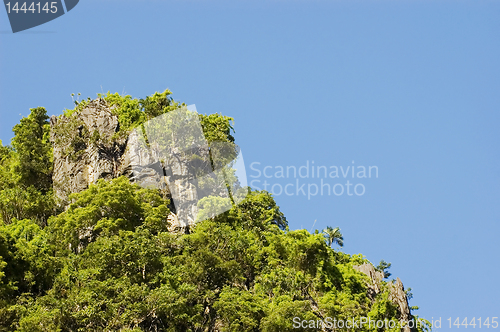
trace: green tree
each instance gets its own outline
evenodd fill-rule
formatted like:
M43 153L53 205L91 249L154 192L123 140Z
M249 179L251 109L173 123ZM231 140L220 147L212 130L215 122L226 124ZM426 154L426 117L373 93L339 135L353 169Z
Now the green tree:
M152 95L145 98L139 100L140 106L142 107L143 111L146 116L146 121L177 108L179 104L173 100L171 96L172 92L168 89L160 93L156 92Z
M9 155L11 150L8 147L4 146L3 145L1 139L0 142L0 163L2 163Z
M383 273L385 279L389 278L391 275L391 273L387 270L391 267L391 263L386 262L385 260L381 260L379 264L376 266L376 270L377 270Z
M16 171L20 176L20 182L26 187L32 186L44 193L48 192L52 186L52 146L50 142L50 127L45 108L39 107L30 109L31 113L26 117L21 119L20 123L14 126L13 130L15 135L12 141L12 147L16 150L18 159L16 166Z
M328 246L331 247L332 244L337 244L341 247L343 247L343 236L340 231L340 227L333 228L329 226L323 230L323 233L327 241Z
M20 123L14 127L15 136L12 141L15 148L0 146L0 216L4 223L9 223L14 219L32 219L42 226L46 225L47 218L54 212L54 205L51 185L52 167L52 149L48 140L49 132L47 117L43 108L31 109L31 113L27 118L23 118Z
M168 228L168 201L160 196L158 191L140 188L137 184L131 184L125 176L110 181L100 180L81 193L70 195L69 199L73 201L69 206L66 211L54 217L49 220L48 230L54 238L55 243L59 243L59 248L63 250L70 249L74 252L80 252L86 245L95 240L100 236L110 236L115 235L122 231L133 231L137 226L146 225L151 232L166 231Z

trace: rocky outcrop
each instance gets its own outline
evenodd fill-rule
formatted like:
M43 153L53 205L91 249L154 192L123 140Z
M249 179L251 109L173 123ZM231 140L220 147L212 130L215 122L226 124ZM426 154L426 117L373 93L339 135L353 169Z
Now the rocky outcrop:
M119 129L118 117L112 113L105 99L97 99L92 101L84 108L70 116L51 117L50 121L51 127L51 140L53 144L54 166L53 179L55 194L62 202L66 201L69 194L79 192L87 188L91 184L102 178L107 179L115 178L123 173L124 167L122 158L126 147L126 139L115 136Z
M69 194L81 192L100 179L112 179L123 175L129 177L131 181L137 183L143 187L159 188L165 196L170 198L170 192L165 180L162 165L151 153L140 130L135 130L130 133L120 133L120 124L112 109L104 99L100 98L90 102L70 115L50 118L51 132L51 139L53 146L54 165L53 180L55 194L63 206L67 204ZM172 230L181 228L176 215L171 213L168 217ZM92 238L92 230L86 230L81 234L80 239ZM169 208L175 213L174 205L170 204Z
M161 188L168 196L169 192L163 177L163 171L161 163L151 153L142 134L137 129L129 133L121 133L118 119L113 110L103 98L90 101L87 105L68 116L51 117L51 139L53 146L54 165L53 180L55 193L63 206L66 202L69 194L81 192L100 179L112 179L124 175L129 177L131 181L145 187Z
M408 327L408 323L413 319L408 303L408 299L404 290L404 286L398 277L397 280L388 284L390 291L389 299L398 306L399 318L401 325L404 326L403 331L405 332L409 332L412 330Z
M394 282L388 283L389 293L389 299L397 306L399 315L398 315L401 326L403 326L402 331L405 332L409 332L413 331L408 325L413 318L408 303L408 299L404 290L403 284L399 278ZM368 285L367 296L374 302L376 295L380 293L382 289L382 280L384 279L384 275L382 272L375 270L372 264L366 263L358 266L354 266L354 269L363 273L370 277L370 282Z
M384 278L384 274L380 271L376 271L372 264L365 263L364 265L354 266L354 270L355 269L365 274L371 278L371 282L368 286L367 296L373 301L374 301L376 294L380 293L381 287L381 283Z

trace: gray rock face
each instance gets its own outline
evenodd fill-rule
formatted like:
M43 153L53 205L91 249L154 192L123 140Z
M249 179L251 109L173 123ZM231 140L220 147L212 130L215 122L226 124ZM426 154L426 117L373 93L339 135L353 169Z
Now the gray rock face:
M50 118L51 130L51 139L54 149L54 166L53 179L55 192L58 198L64 202L70 193L80 192L99 179L112 179L124 175L128 176L132 182L136 182L145 187L151 186L155 188L166 189L162 178L163 172L161 164L155 161L144 141L135 129L130 135L120 134L118 118L104 99L97 99L92 101L82 109L68 117L62 116L58 118L54 116Z
M51 139L54 149L54 166L53 179L56 196L64 202L70 193L80 192L101 178L110 179L117 177L123 172L122 158L126 145L126 140L114 137L119 128L118 118L111 111L105 100L97 99L92 101L79 112L68 117L62 116L58 118L54 116L50 118L51 130Z
M399 278L397 278L396 282L389 283L388 286L390 291L389 298L398 307L399 319L402 327L403 325L402 331L407 332L414 331L407 325L413 318L408 303L408 299L404 290L404 286ZM375 296L381 291L381 283L384 278L384 274L380 271L376 271L372 264L365 263L365 264L353 267L358 271L362 272L370 277L371 281L368 285L367 296L373 301L375 300Z
M367 275L371 278L371 284L369 285L368 292L368 296L372 301L376 298L375 297L380 291L381 282L384 278L384 274L380 271L376 271L372 264L365 264L358 266L354 266L354 270L355 269Z
M145 188L157 188L168 191L163 175L163 165L152 154L146 143L143 135L140 130L133 130L131 134L128 137L127 146L121 160L121 175L125 175L129 176L131 182L136 183Z
M389 283L390 290L390 294L389 299L394 303L398 305L398 310L400 315L399 320L403 327L404 325L403 331L408 332L412 331L408 326L408 322L413 319L408 303L408 300L405 292L404 291L404 287L400 279L398 277L395 283Z
M146 144L144 134L140 128L133 130L129 137L126 150L122 158L122 162L124 173L129 176L130 180L146 188L154 188L159 189L167 195L173 204L170 204L169 209L177 215L171 214L168 218L172 230L185 228L193 225L196 222L192 216L196 216L197 211L195 204L187 204L198 200L197 187L193 184L193 180L189 172L190 163L189 158L172 150L170 155L166 156L161 153L153 146ZM168 159L175 159L177 163L167 162ZM179 215L192 217L179 219ZM167 170L165 165L170 165ZM174 203L173 196L177 199Z

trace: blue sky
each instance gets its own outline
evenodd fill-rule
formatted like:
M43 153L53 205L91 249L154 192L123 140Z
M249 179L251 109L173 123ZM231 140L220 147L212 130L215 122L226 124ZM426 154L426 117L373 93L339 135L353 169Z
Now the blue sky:
M138 98L169 88L176 100L195 105L200 113L218 112L235 118L236 140L242 149L249 176L257 174L248 167L255 161L261 166L303 166L308 162L328 166L375 165L379 171L378 178L350 180L365 185L365 195L320 196L276 195L276 199L293 228L319 228L340 226L345 238L345 253L362 253L375 264L382 259L393 263L391 272L414 290L411 305L421 306L415 313L427 319L441 317L444 331L449 317L500 317L499 260L500 179L499 130L500 112L500 3L495 1L226 1L86 1L56 20L24 32L11 34L6 12L0 9L0 138L6 145L12 136L11 128L35 106L44 106L52 115L72 106L71 93L80 93L86 98L102 91L124 92ZM297 180L269 178L267 182L284 185ZM342 179L327 179L331 185L347 181ZM311 184L319 179L299 179Z

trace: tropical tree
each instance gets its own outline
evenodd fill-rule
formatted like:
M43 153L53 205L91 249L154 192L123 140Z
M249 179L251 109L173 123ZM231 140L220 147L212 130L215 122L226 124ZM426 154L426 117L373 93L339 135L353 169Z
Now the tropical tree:
M333 228L329 226L328 227L324 229L322 233L323 233L327 241L328 246L331 247L331 245L335 243L339 245L341 247L343 247L343 236L341 232L339 227Z
M376 269L384 274L384 278L387 279L391 274L388 270L391 266L392 264L385 261L386 260L381 260Z

